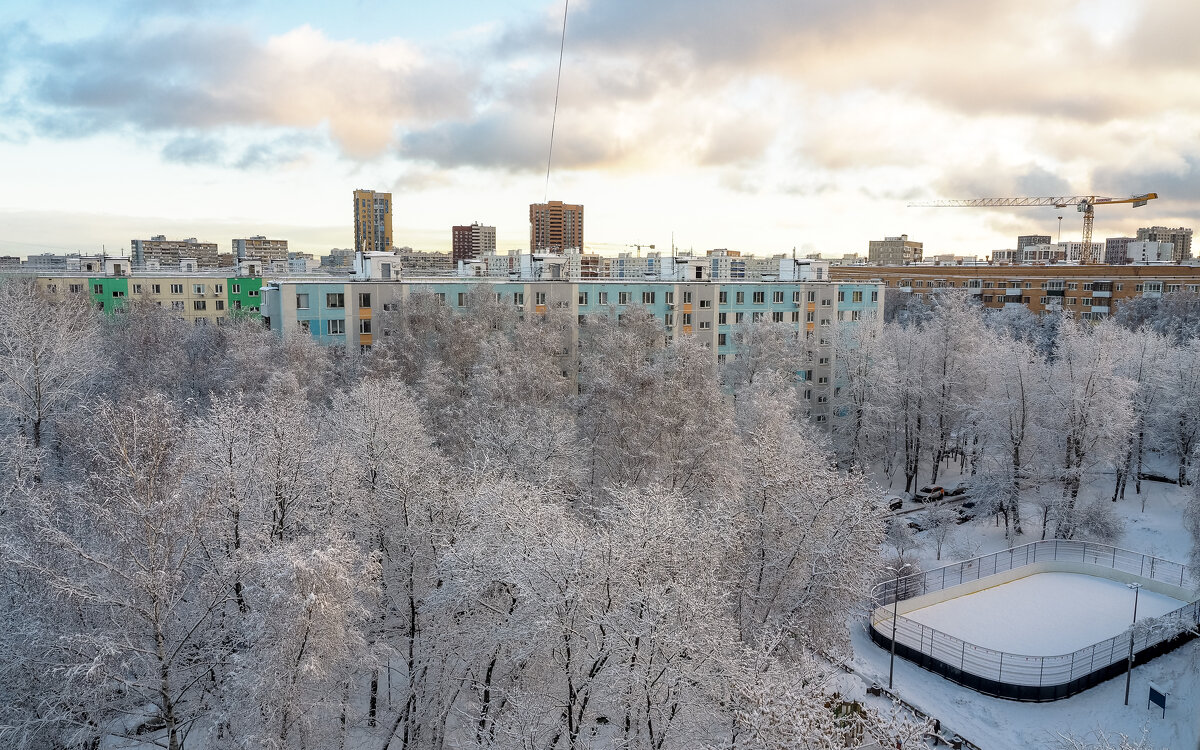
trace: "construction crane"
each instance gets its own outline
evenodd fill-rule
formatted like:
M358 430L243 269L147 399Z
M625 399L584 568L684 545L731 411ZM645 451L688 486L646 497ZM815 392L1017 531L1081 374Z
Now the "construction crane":
M652 250L656 248L654 244L644 244L630 243L625 246L629 247L633 247L637 248L637 257L640 258L641 256L641 252L643 247L648 248Z
M1098 205L1131 204L1133 208L1144 206L1150 201L1158 197L1157 193L1146 193L1123 199L1099 196L1020 197L1016 198L984 198L957 200L950 200L910 203L908 207L1004 207L1053 206L1060 209L1073 204L1084 216L1081 252L1081 263L1093 263L1098 261L1091 254L1091 242L1094 218L1094 207Z

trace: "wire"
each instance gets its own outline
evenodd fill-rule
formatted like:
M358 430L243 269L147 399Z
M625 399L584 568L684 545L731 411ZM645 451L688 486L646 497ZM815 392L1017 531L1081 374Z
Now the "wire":
M544 202L548 202L548 191L550 176L555 129L561 81L562 66L565 47L565 38L567 22L567 14L570 0L564 0L564 10L562 34L560 45L560 54L557 73L555 95L547 163Z

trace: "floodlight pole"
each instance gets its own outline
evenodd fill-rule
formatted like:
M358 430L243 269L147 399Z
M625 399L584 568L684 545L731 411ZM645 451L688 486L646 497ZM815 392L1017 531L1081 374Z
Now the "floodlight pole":
M1134 628L1136 625L1136 621L1138 598L1140 591L1141 583L1128 583L1127 586L1135 591L1135 596L1133 612L1133 624L1130 631L1130 638L1127 667L1127 680L1125 688L1125 705L1128 706L1131 681L1131 675L1134 652Z
M893 605L892 632L890 646L890 655L888 689L891 690L893 685L895 650L898 612L899 590L898 586L901 572L910 567L912 563L907 563L903 565L895 568L888 566L886 569L895 573L893 596Z

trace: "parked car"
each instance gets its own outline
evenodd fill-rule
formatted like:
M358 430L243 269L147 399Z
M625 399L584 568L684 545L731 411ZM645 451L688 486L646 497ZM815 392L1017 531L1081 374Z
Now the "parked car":
M916 520L911 520L907 522L907 526L911 529L916 532L920 532L925 530L924 525L920 521Z
M966 494L969 489L969 484L965 482L959 482L950 489L945 491L945 497L957 497Z
M924 503L934 502L942 499L945 495L945 490L941 486L933 485L929 485L921 488L914 494L914 501Z
M958 511L956 518L956 523L960 525L967 523L975 518L974 514L961 508Z
M889 510L893 511L901 509L903 505L904 498L898 495L891 495L884 498L884 502L886 503Z

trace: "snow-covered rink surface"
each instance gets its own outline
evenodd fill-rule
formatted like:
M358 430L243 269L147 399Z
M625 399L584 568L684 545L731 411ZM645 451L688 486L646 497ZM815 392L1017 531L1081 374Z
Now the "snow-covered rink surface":
M1135 593L1120 582L1084 574L1049 572L1035 574L907 613L904 617L980 647L1029 656L1050 656L1067 654L1120 634L1131 625ZM1186 602L1142 588L1138 597L1138 620L1160 616L1183 606Z

